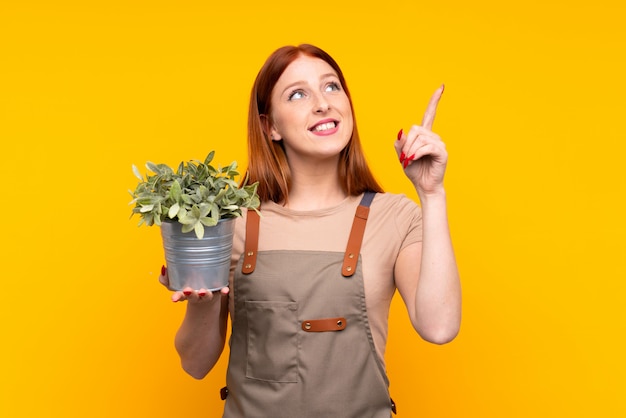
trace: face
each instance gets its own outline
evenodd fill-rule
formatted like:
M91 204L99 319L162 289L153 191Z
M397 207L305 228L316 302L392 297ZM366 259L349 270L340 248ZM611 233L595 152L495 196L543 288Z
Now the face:
M299 159L310 158L321 159L337 157L348 143L352 135L353 127L352 111L349 100L337 75L330 65L320 59L301 55L287 67L274 87L271 98L272 114L270 118L271 133L275 141L282 140L290 164Z

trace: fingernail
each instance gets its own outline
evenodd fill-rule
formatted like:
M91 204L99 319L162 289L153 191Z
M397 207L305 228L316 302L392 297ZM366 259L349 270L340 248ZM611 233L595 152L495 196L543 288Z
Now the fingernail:
M410 161L409 159L406 159L403 164L403 168L406 169Z
M162 265L161 270L161 276L165 276L166 272L166 268L165 265Z
M442 84L441 88L442 90L442 95L445 89L445 84Z
M183 294L187 296L191 295L192 292L187 290L182 292L184 293Z
M404 152L402 152L400 156L400 162L403 163L404 163L405 158L406 156Z
M400 129L397 135L397 140L400 140L402 136L403 132L403 129Z
M411 161L415 158L415 154L414 154L410 156L409 156L407 160Z

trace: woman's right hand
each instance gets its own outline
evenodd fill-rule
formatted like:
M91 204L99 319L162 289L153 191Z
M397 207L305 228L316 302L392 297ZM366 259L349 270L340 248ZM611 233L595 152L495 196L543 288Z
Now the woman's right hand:
M178 302L187 301L190 303L200 303L212 301L219 294L223 294L225 295L229 293L229 288L225 287L215 292L211 292L203 288L195 290L189 287L187 287L182 290L175 290L170 287L168 274L166 266L162 266L159 278L159 282L169 290L174 291L171 298L173 302Z

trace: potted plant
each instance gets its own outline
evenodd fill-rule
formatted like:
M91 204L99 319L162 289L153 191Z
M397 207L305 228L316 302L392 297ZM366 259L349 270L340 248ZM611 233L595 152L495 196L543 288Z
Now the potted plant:
M188 286L197 289L216 290L228 284L234 225L234 218L242 216L242 208L257 210L260 203L256 190L259 183L247 184L247 176L240 186L234 179L239 175L236 161L225 167L216 168L211 165L215 152L211 151L203 162L195 160L180 163L176 171L167 165L148 162L145 166L154 174L147 174L145 180L135 165L132 170L140 181L135 190L130 192L134 199L129 203L134 205L131 216L136 214L140 216L139 225L160 225L171 288L179 291Z

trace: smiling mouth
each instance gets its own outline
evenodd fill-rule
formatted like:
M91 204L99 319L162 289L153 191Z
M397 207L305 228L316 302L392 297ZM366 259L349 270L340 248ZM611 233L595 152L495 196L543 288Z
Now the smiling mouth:
M310 131L315 132L321 132L336 128L337 124L337 122L333 121L329 122L323 123L317 125L310 129Z

